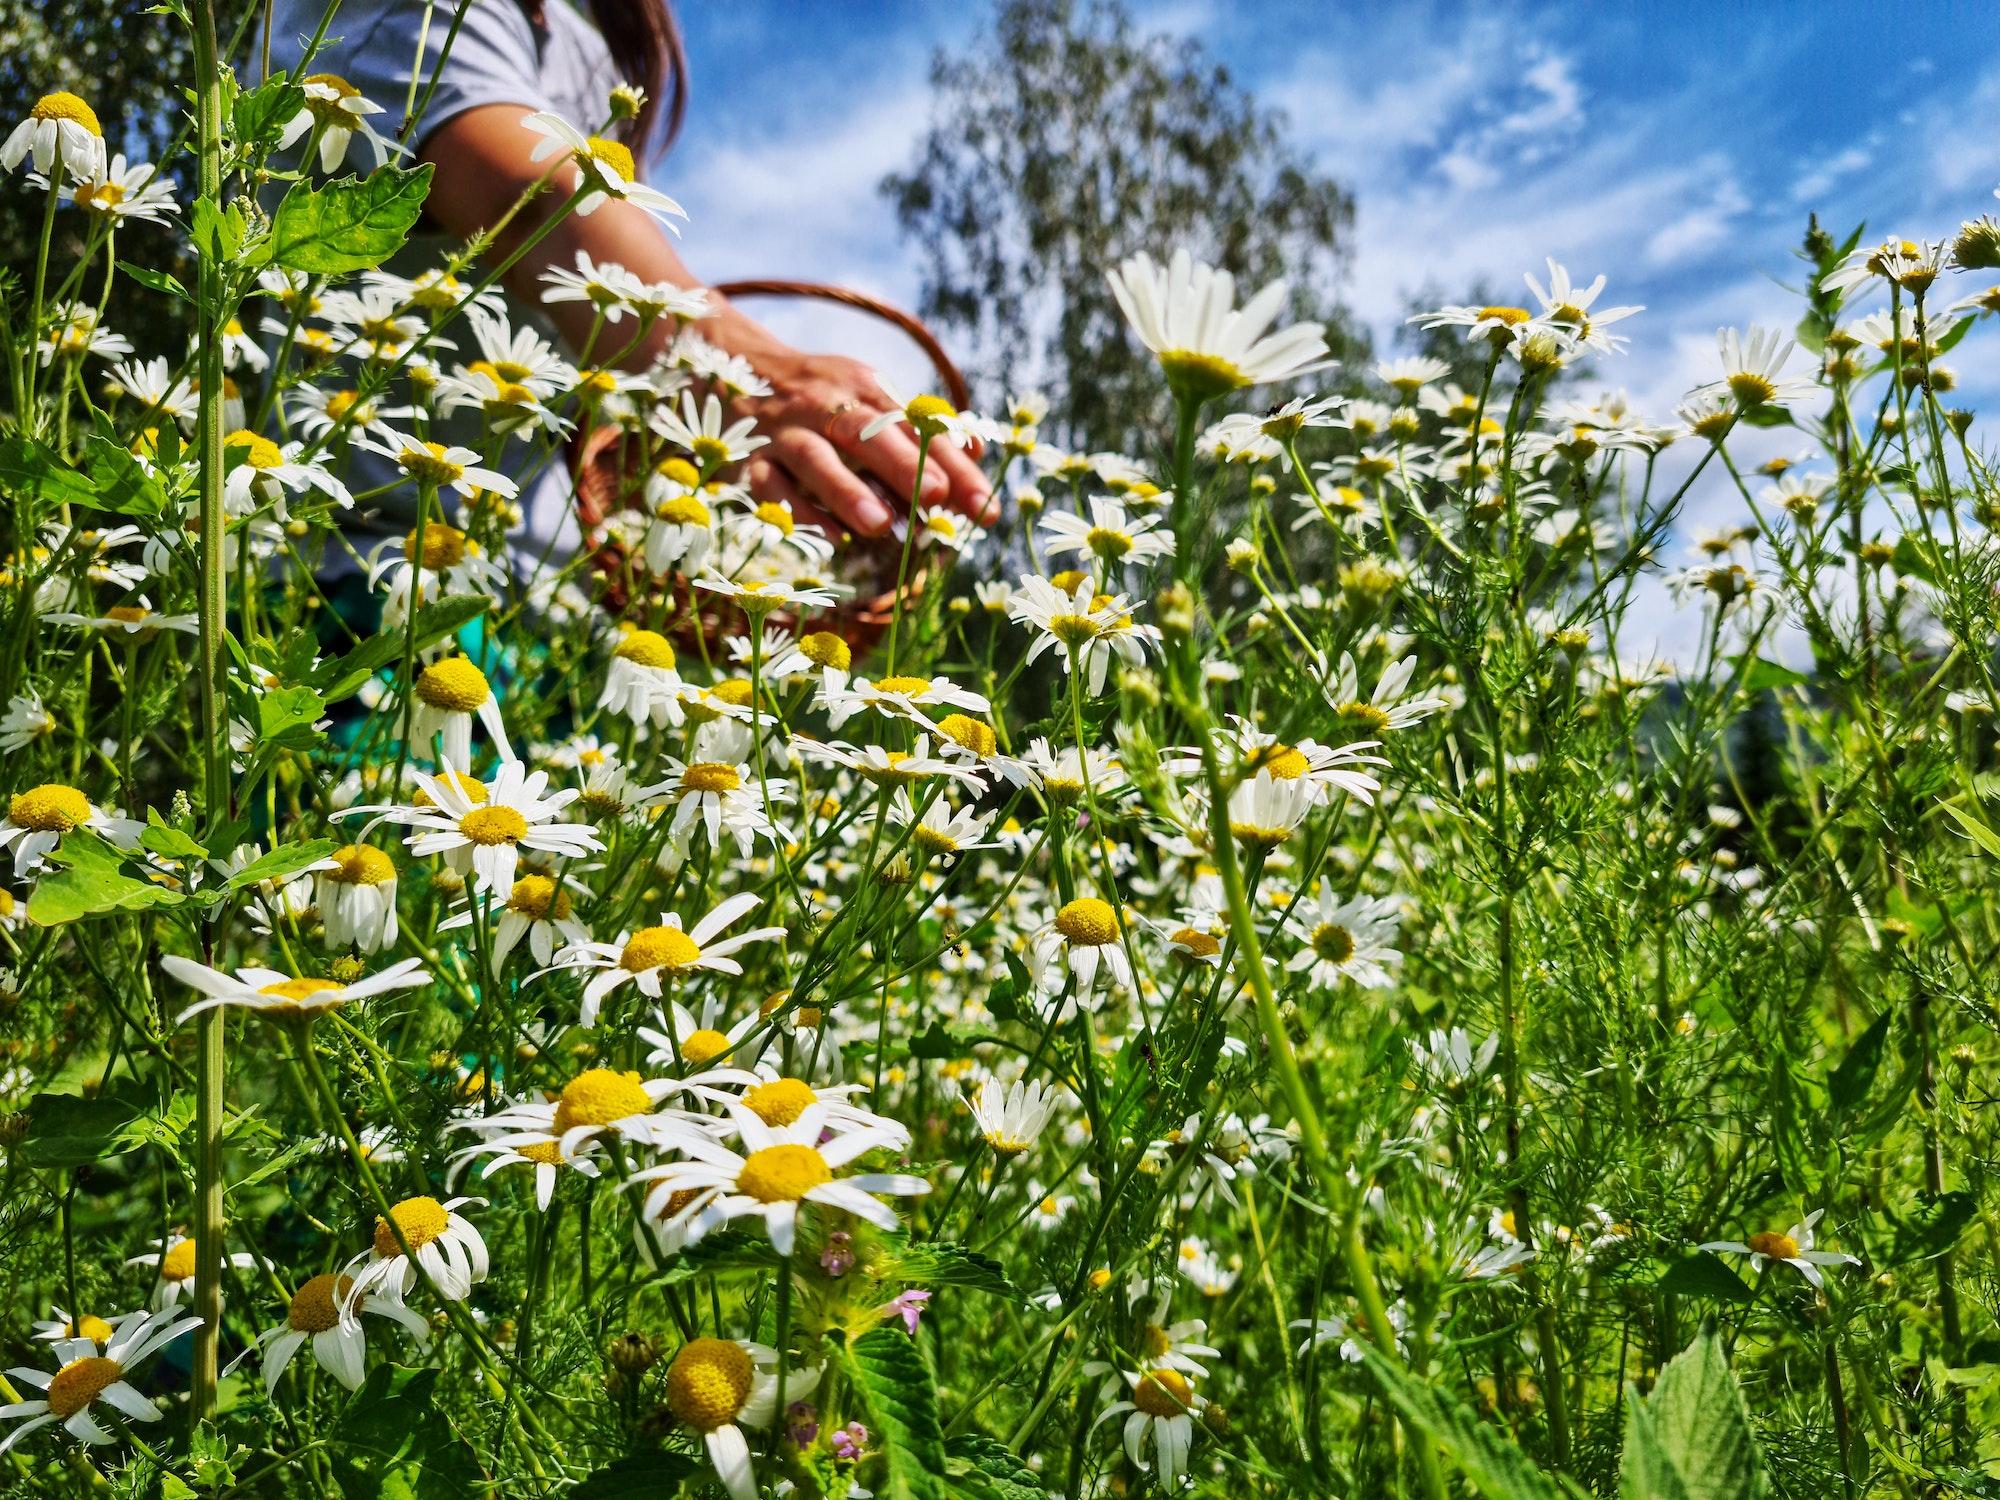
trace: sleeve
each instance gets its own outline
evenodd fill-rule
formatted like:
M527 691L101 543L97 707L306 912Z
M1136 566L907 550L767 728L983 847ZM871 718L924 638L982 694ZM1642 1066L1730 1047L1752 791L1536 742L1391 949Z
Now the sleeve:
M436 72L438 81L412 144L416 146L446 121L469 109L488 104L517 104L536 111L555 107L539 77L539 48L533 28L516 0L472 0L441 72L437 71L456 6L443 0L430 7L430 25L425 30L425 6L416 0L351 0L339 9L311 68L337 74L382 109L387 134L399 128L415 70L419 100ZM295 65L319 22L324 0L277 0L272 21L273 68ZM416 61L419 33L425 42L422 62Z

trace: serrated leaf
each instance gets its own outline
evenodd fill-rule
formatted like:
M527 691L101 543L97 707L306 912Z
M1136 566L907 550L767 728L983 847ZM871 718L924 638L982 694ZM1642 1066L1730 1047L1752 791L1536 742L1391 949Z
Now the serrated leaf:
M1854 1042L1827 1080L1828 1110L1837 1119L1851 1114L1865 1099L1878 1073L1892 1016L1892 1012L1884 1011Z
M247 224L242 208L235 202L221 209L212 198L202 197L195 201L190 217L190 237L203 258L225 263L235 261L242 251Z
M141 847L166 858L182 860L206 858L208 852L206 848L181 830L165 823L156 809L148 808L148 825L140 834L139 842Z
M1369 1344L1363 1344L1367 1364L1388 1399L1404 1417L1436 1443L1486 1500L1559 1500L1559 1492L1518 1446L1480 1419L1441 1387L1433 1387L1414 1379Z
M658 1497L675 1493L683 1482L701 1472L703 1466L688 1455L657 1450L625 1456L587 1475L576 1487L565 1492L565 1500L654 1500Z
M101 913L179 904L186 899L183 893L127 872L125 855L89 828L78 828L65 835L60 845L46 856L55 869L38 879L28 904L28 919L42 926L60 925Z
M351 1398L334 1427L330 1446L336 1478L346 1500L461 1500L486 1490L489 1481L475 1454L433 1400L438 1369L406 1369L387 1363L370 1371L364 1387Z
M255 89L237 96L230 110L234 139L238 145L257 145L274 144L286 125L306 106L305 90L281 76L270 80Z
M325 663L313 674L312 685L330 705L354 694L374 673L403 658L404 633L396 630L375 635L341 657ZM420 651L462 628L489 608L492 601L483 595L460 595L444 598L420 608L416 618L416 645Z
M1020 1294L997 1260L961 1245L949 1243L906 1243L897 1245L887 1253L882 1269L892 1276L925 1286L956 1286L971 1287L1018 1301Z
M1652 1394L1642 1401L1635 1396L1629 1405L1627 1454L1620 1484L1621 1500L1760 1500L1768 1488L1763 1462L1738 1385L1715 1334L1707 1330L1661 1371Z
M1005 1444L980 1434L959 1434L946 1441L947 1464L955 1490L981 1500L1045 1500L1049 1493L1036 1473Z
M144 1114L151 1102L132 1079L119 1079L110 1089L93 1097L46 1093L35 1095L28 1105L28 1130L18 1149L18 1159L27 1166L49 1169L83 1166L136 1148L140 1142L128 1139L127 1132L134 1121Z
M1666 1295L1690 1296L1740 1302L1752 1300L1754 1294L1751 1288L1713 1252L1699 1251L1681 1260L1667 1270L1655 1283L1655 1290Z
M709 1234L681 1250L675 1260L663 1269L656 1281L670 1286L700 1275L735 1272L765 1273L783 1267L784 1261L766 1239L731 1229L724 1229Z
M297 686L268 691L258 699L259 726L258 743L261 748L312 749L323 738L315 726L322 716L326 706L325 700L310 687Z
M421 213L433 170L428 162L411 170L385 164L365 179L342 178L315 189L302 181L291 188L274 216L271 234L271 256L278 265L315 274L335 274L375 268L398 250Z
M280 846L246 866L231 877L227 884L229 890L241 890L268 880L279 880L305 869L330 856L337 845L330 839L317 839L297 844Z
M839 1348L839 1357L851 1382L861 1396L870 1427L881 1446L885 1476L875 1492L887 1500L945 1500L949 1493L947 1463L936 1396L931 1377L914 1342L898 1329L876 1327Z

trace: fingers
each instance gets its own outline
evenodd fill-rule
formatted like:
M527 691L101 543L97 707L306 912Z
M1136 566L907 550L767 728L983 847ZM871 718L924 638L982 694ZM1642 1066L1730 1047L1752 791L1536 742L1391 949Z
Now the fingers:
M949 506L982 526L991 526L999 517L999 504L990 481L969 452L943 443L933 443L928 463L938 467L950 483Z
M876 536L888 530L894 517L889 507L861 477L848 468L832 445L817 435L797 426L780 428L763 452L785 471L793 482L822 508L859 535Z
M911 495L917 476L918 446L914 435L901 422L888 426L866 441L858 436L876 414L858 406L828 424L828 436L839 449L882 480L899 499ZM945 503L951 490L951 482L935 461L943 444L934 444L926 464L919 504L927 508Z

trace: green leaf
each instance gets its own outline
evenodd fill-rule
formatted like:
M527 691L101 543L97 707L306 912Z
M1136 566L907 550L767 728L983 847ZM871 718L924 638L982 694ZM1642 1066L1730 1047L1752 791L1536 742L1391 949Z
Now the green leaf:
M1953 802L1940 802L1942 808L1960 823L1970 837L1985 851L1996 856L2000 856L2000 837L1971 811Z
M158 517L168 509L167 497L158 480L123 446L100 435L88 435L82 443L85 465L95 492L89 503L101 509L144 518Z
M227 881L227 889L239 890L270 880L282 879L321 861L331 855L337 845L330 839L318 839L301 843L280 846L244 867Z
M1740 675L1739 687L1742 692L1751 693L1784 687L1809 684L1813 679L1809 676L1760 657L1747 659L1738 656L1733 664Z
M1713 1252L1699 1251L1681 1260L1667 1270L1655 1283L1655 1289L1663 1294L1742 1302L1751 1300L1754 1294L1751 1288L1724 1262Z
M15 435L0 443L0 484L19 495L39 498L50 504L90 506L97 504L95 491L85 478L48 447L28 437Z
M1898 574L1916 578L1927 583L1936 584L1938 580L1935 552L1922 538L1906 533L1898 538L1893 555L1893 566Z
M660 1284L672 1285L687 1281L698 1275L746 1271L764 1273L783 1267L784 1261L766 1239L737 1230L725 1229L712 1233L682 1249L656 1280Z
M238 95L231 109L233 136L238 145L257 145L274 144L286 125L305 107L306 99L303 89L282 76L268 81L256 89Z
M349 1401L334 1428L330 1445L335 1475L346 1500L460 1500L487 1489L490 1482L473 1451L434 1402L434 1388L440 1372L435 1369L409 1369L387 1364L373 1368L361 1390Z
M1740 413L1740 419L1748 425L1761 428L1795 425L1788 410L1780 406L1761 405Z
M202 197L195 201L190 218L190 237L203 258L225 263L235 261L242 251L247 224L241 205L232 203L225 209L219 208L212 198Z
M1878 1073L1892 1016L1892 1012L1886 1011L1862 1032L1827 1079L1828 1111L1837 1119L1851 1115L1865 1099Z
M262 748L312 749L324 736L314 727L323 715L326 705L324 699L310 687L298 686L268 691L258 701L259 722L258 745Z
M1634 1395L1628 1408L1626 1455L1620 1481L1620 1500L1761 1500L1767 1487L1763 1461L1736 1381L1713 1331L1706 1330L1661 1372L1651 1395L1643 1400Z
M944 1500L948 1493L947 1464L937 1400L931 1377L914 1342L899 1330L877 1326L839 1349L839 1357L851 1382L861 1396L871 1428L882 1446L884 1476L875 1493L887 1500Z
M152 880L127 873L124 854L88 828L78 828L65 835L60 845L46 856L56 869L38 879L28 905L28 919L42 926L60 925L100 913L180 904L186 896Z
M904 1242L889 1251L880 1269L888 1275L925 1286L960 1286L974 1288L1019 1301L1021 1295L997 1260L960 1245L948 1243L910 1243Z
M1977 319L1975 315L1959 319L1936 343L1936 353L1941 354L1949 352L1968 334Z
M1938 1195L1924 1194L1910 1212L1894 1221L1894 1234L1888 1250L1880 1259L1881 1268L1890 1269L1921 1260L1931 1259L1949 1252L1977 1213L1977 1198L1968 1191L1949 1191Z
M141 847L167 858L183 860L206 858L208 850L181 830L165 823L156 809L148 808L148 825L142 832L139 840Z
M172 296L187 303L193 300L190 295L177 279L167 273L121 260L117 262L118 270L140 285L156 292Z
M1035 1472L1005 1444L984 1435L960 1434L946 1440L947 1465L955 1491L981 1500L1045 1500L1049 1493Z
M315 274L334 274L375 268L397 251L420 215L431 179L432 166L427 163L411 170L385 164L365 179L343 178L316 189L302 182L294 185L278 208L272 225L272 255L278 265Z
M1007 977L995 981L989 992L987 1007L997 1022L1030 1021L1034 1018L1022 1008L1021 1001L1032 992L1032 981L1021 958L1008 948L1002 952L1008 971Z
M703 1465L688 1455L658 1449L626 1456L590 1473L575 1487L565 1492L565 1500L651 1500L675 1493L683 1482L702 1472Z
M404 647L403 632L383 632L361 643L344 656L322 664L313 676L312 686L318 690L327 704L352 696L376 672L402 659ZM419 651L456 632L488 609L493 601L482 595L449 596L422 607L416 615L416 646Z
M1407 1420L1430 1436L1486 1500L1559 1500L1559 1491L1536 1467L1528 1455L1496 1429L1483 1422L1442 1388L1415 1380L1371 1345L1363 1345L1367 1363L1387 1398Z
M150 1102L134 1079L119 1079L109 1090L89 1098L64 1094L38 1094L29 1102L27 1133L18 1150L19 1160L27 1166L48 1169L83 1166L134 1149L140 1142L128 1139L128 1128L147 1111Z

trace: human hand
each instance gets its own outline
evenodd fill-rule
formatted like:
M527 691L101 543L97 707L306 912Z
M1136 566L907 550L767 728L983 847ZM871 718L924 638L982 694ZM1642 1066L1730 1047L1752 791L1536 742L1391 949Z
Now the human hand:
M871 368L851 358L789 351L760 353L754 364L773 389L771 396L738 398L732 414L755 417L760 433L772 439L745 463L745 478L759 502L789 502L798 521L820 524L831 536L843 528L862 536L881 536L907 508L916 479L919 444L907 426L896 423L864 442L860 432L890 405ZM985 526L997 519L998 507L990 482L975 462L979 449L963 450L943 441L933 443L925 463L920 503L924 507L946 506Z

